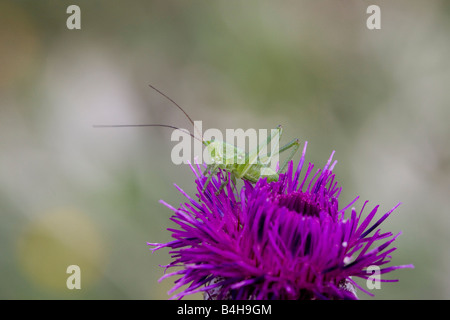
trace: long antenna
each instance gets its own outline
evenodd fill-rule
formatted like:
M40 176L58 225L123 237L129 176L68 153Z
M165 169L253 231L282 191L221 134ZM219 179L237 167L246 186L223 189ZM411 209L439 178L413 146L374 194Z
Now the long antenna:
M170 128L182 131L183 132L188 134L195 139L196 139L202 142L202 143L204 142L190 132L188 130L169 125L157 124L142 124L130 125L124 124L120 124L118 125L93 125L94 128L100 128L127 127L163 127Z
M174 104L177 108L183 112L193 126L195 131L200 135L202 141L203 141L203 137L201 132L199 132L199 131L195 125L194 122L181 106L179 105L172 99L161 91L152 85L150 83L149 86L151 88L160 94Z

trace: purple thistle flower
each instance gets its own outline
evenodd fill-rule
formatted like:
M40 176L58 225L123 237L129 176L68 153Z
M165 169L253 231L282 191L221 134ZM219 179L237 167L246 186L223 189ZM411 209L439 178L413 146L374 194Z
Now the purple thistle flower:
M373 294L357 284L352 277L369 278L368 267L379 266L381 276L396 269L414 267L410 265L385 267L396 247L389 248L399 234L394 236L391 232L383 233L377 228L399 205L393 208L372 224L379 206L374 207L366 217L362 219L362 213L367 204L367 200L359 213L353 208L348 210L358 199L358 197L339 210L338 200L341 190L332 171L336 161L332 162L333 152L324 168L317 170L312 177L314 165L310 163L303 178L299 178L303 168L307 142L295 172L291 161L285 174L281 174L278 181L272 182L262 178L254 185L246 181L240 191L230 182L218 193L226 172L222 171L214 177L203 192L203 186L207 178L203 175L201 165L191 166L195 174L199 200L195 200L177 186L178 190L189 200L177 209L162 201L161 202L175 212L171 219L177 224L178 229L168 228L175 240L162 244L151 244L153 250L169 247L173 260L166 268L181 267L180 270L164 275L160 280L173 276L179 276L169 294L174 294L173 299L203 291L206 299L356 299L355 287L372 296ZM379 277L379 282L397 282ZM180 293L173 293L186 286ZM350 211L349 217L345 217L346 211Z

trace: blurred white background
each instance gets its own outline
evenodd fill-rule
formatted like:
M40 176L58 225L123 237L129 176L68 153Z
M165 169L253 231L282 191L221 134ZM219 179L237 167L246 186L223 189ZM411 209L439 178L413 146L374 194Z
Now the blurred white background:
M450 155L449 141L450 97L450 3L444 0L354 1L167 1L76 1L81 9L81 30L68 30L66 25L68 1L5 1L0 2L0 236L0 298L8 299L165 299L172 280L156 281L164 272L158 265L169 262L168 251L151 254L145 242L168 242L171 212L157 201L161 199L176 206L184 200L172 183L194 195L193 177L188 166L174 166L170 160L170 131L162 128L95 129L93 124L162 123L189 128L189 124L180 112L147 85L151 83L182 105L194 120L202 120L204 128L272 128L283 123L285 142L295 137L308 141L307 159L322 167L334 149L338 162L335 171L342 188L341 207L360 194L359 208L367 198L370 209L380 203L380 216L399 202L401 206L382 226L382 231L403 232L397 241L392 264L415 264L415 269L399 270L389 276L401 279L397 284L382 284L382 290L375 291L376 299L446 299L450 298L449 209ZM66 267L73 263L82 269L82 290L66 289ZM381 7L381 30L368 30L366 9L372 3Z

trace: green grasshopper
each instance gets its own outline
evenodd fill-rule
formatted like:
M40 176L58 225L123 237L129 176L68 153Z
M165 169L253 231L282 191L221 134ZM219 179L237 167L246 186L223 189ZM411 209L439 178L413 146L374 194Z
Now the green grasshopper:
M256 183L261 178L266 177L268 182L274 181L278 181L280 173L284 172L288 162L292 159L300 144L298 139L294 139L282 147L277 152L278 143L272 144L272 149L268 156L260 156L262 150L267 147L272 140L277 139L278 142L282 134L282 127L279 125L266 140L256 148L248 153L237 147L229 143L221 141L202 141L208 150L211 157L216 160L212 164L208 164L203 174L207 177L203 190L205 189L211 179L220 169L230 173L230 177L234 184L236 184L236 179L241 179L246 180L252 183ZM291 148L291 152L278 171L274 171L269 165L273 156ZM219 193L228 182L228 174L222 183L218 191ZM236 159L244 159L243 163L238 163Z
M252 183L256 183L261 178L267 177L268 182L279 180L279 175L286 169L287 165L299 148L300 144L298 139L294 139L277 150L279 141L282 134L282 129L281 124L272 132L270 136L253 150L248 153L241 149L227 142L214 140L204 140L200 131L200 139L187 130L178 128L174 126L159 124L139 124L135 125L96 125L93 127L146 127L150 126L165 127L180 130L201 141L207 149L213 163L208 164L203 174L207 179L203 186L203 192L215 174L222 170L230 174L230 178L236 186L236 179L241 179L246 180ZM290 154L278 171L273 170L269 165L273 156L289 149L291 149ZM159 90L151 85L149 86L167 99L183 112L198 133L198 130L193 121L189 116L175 101ZM270 144L272 140L277 142L272 143L271 152L266 156L261 156L262 151ZM222 183L216 194L217 194L228 184L228 174L225 174L226 178Z

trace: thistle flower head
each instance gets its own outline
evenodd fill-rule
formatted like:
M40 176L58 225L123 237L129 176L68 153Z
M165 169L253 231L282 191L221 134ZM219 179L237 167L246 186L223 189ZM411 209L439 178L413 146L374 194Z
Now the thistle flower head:
M154 250L168 247L173 261L165 268L182 267L177 271L164 275L160 280L172 276L179 276L169 294L176 298L203 291L206 299L357 299L355 287L370 295L374 295L357 284L353 277L368 279L370 275L366 268L377 266L382 275L399 268L413 267L409 265L385 267L391 260L390 254L397 249L390 246L398 236L390 232L382 233L378 226L396 209L398 204L378 219L374 219L379 207L375 207L363 218L366 201L359 212L350 207L357 201L358 197L345 206L340 208L338 200L341 190L332 171L336 162L332 162L333 153L325 166L314 173L314 166L310 162L304 171L306 142L296 170L291 160L286 173L280 175L278 181L270 182L263 178L255 184L245 181L243 187L239 190L229 181L221 191L220 186L230 173L222 171L212 178L204 191L203 186L208 178L203 175L201 165L191 166L196 176L197 198L193 198L177 187L188 200L177 209L164 202L174 213L171 219L178 227L167 229L172 232L173 241L161 244L151 244ZM376 280L386 282L397 282L385 278ZM306 173L300 178L302 170Z

